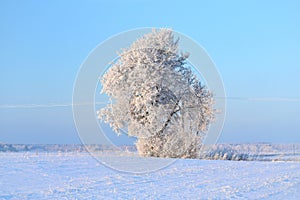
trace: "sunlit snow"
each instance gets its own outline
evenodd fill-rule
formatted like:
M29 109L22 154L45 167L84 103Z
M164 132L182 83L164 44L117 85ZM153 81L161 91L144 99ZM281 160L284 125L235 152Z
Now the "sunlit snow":
M78 146L68 147L39 145L39 147L25 150L20 147L18 151L0 151L0 199L230 199L234 198L241 199L300 199L300 162L294 161L239 161L217 160L179 159L169 166L163 169L150 173L137 174L120 172L107 167L98 161ZM111 154L107 153L106 157L113 159L121 165L123 163ZM291 153L295 153L294 160L299 158L296 151ZM70 149L64 153L63 149Z

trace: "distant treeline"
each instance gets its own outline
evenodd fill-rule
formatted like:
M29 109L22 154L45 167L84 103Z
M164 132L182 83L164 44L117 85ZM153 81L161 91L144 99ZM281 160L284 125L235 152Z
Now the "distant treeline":
M113 150L130 151L134 151L136 150L135 146L121 146L115 147L117 146L104 145L94 144L90 145L76 144L12 144L0 143L0 152L81 152L94 151Z
M201 153L200 151L199 159L220 160L233 160L238 161L245 160L252 161L250 160L269 161L300 161L300 144L278 144L258 143L256 144L219 144L208 146L203 146ZM136 147L132 145L133 146L124 146L102 145L96 144L92 145L74 144L10 144L0 143L0 152L30 152L41 153L45 152L49 153L54 152L116 152L120 151L121 152L137 152Z

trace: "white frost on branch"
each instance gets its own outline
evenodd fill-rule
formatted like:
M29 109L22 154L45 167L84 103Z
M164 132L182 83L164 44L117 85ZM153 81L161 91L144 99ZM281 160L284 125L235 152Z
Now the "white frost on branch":
M198 156L199 151L201 144L214 117L214 114L212 93L204 86L200 82L191 70L186 61L189 55L188 53L183 54L178 53L178 45L179 39L175 40L172 30L168 29L162 29L158 30L154 30L136 41L128 48L119 53L119 58L109 69L104 75L101 81L103 88L102 92L107 94L113 102L98 112L98 118L107 123L118 133L123 129L128 129L128 135L137 138L137 148L140 154L144 156L171 157L185 157L194 158Z

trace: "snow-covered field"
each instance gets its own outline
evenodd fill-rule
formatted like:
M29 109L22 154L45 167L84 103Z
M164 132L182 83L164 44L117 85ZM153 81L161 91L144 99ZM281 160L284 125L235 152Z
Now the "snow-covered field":
M238 161L216 160L198 160L180 159L163 169L150 173L134 174L115 171L103 165L88 153L84 152L44 152L23 151L19 152L0 152L0 199L300 199L300 162L294 161ZM112 155L111 158L118 162L118 158ZM108 159L111 154L107 154Z

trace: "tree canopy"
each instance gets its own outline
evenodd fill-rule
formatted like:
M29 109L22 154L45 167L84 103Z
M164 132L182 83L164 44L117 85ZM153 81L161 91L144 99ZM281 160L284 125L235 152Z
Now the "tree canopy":
M115 61L104 75L101 80L103 87L102 92L107 94L111 99L112 103L98 111L98 118L108 123L119 134L121 129L127 130L129 136L137 137L137 141L136 145L140 155L146 156L169 157L186 157L193 158L197 157L203 140L206 134L210 124L213 120L215 111L213 107L214 103L212 94L198 79L192 71L190 66L187 61L189 53L179 53L179 39L175 40L173 31L169 29L159 29L145 35L134 42L129 48L123 49L119 54L119 58Z

